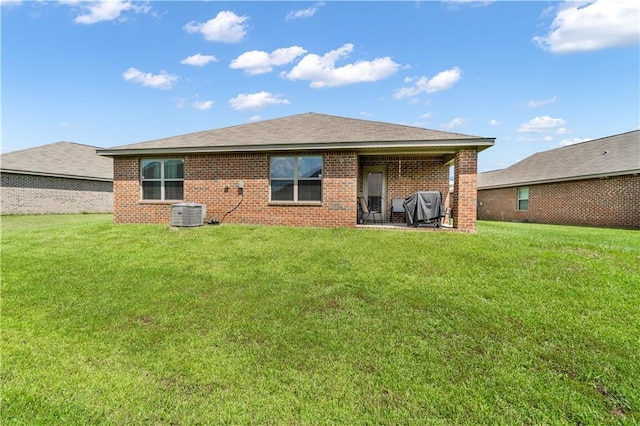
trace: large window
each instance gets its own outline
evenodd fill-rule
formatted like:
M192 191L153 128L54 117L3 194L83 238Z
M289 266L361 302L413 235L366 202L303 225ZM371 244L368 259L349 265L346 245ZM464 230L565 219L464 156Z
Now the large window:
M301 156L299 157L271 157L270 164L270 175L271 201L322 201L322 173L323 159L319 156Z
M527 187L520 187L522 188L518 188L518 193L517 210L521 211L525 211L528 210L529 192L529 188Z
M183 200L184 173L184 160L180 159L144 159L141 163L142 200Z

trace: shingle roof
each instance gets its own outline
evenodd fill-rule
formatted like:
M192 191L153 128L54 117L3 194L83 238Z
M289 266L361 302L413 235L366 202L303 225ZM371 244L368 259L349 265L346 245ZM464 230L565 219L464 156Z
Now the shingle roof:
M0 156L0 171L9 172L97 180L113 180L113 160L96 154L97 147L68 142L57 142L51 144L5 153Z
M314 149L335 148L346 145L353 147L364 146L368 144L392 146L401 143L429 145L460 144L474 145L483 148L493 145L494 139L428 129L416 127L313 113L306 113L281 118L188 134L109 148L98 152L104 155L130 154L135 151L154 150L182 150L186 152L205 151L262 150L310 147Z
M629 132L537 153L505 169L478 174L478 189L484 189L527 184L551 182L640 173L640 129Z

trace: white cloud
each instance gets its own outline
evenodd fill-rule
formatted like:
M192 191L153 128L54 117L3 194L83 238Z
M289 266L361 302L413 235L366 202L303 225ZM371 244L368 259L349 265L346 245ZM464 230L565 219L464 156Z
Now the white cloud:
M300 18L307 18L311 17L320 10L318 9L326 4L322 2L319 2L313 6L303 9L290 11L284 19L289 20Z
M446 5L452 6L454 7L465 4L474 7L478 7L485 6L489 5L495 1L496 0L442 0L442 2Z
M194 55L193 55L186 58L181 61L181 64L183 64L201 67L211 62L216 62L218 61L216 57L212 55L203 55L199 53Z
M231 62L230 68L235 69L243 69L246 74L255 75L267 73L272 71L274 66L279 66L287 64L293 61L298 57L307 51L300 46L292 46L290 47L277 49L270 53L255 50L246 52L242 54Z
M532 108L536 108L548 105L553 103L557 100L557 96L553 96L553 97L548 99L536 101L537 100L529 100L527 104L528 107Z
M554 132L557 134L561 135L565 134L569 134L572 132L566 128L559 128Z
M543 116L541 117L536 117L528 122L521 124L517 131L520 133L541 133L553 131L566 123L562 118L553 118L549 116Z
M346 57L353 51L353 44L348 43L337 49L328 52L322 56L315 54L306 54L290 72L281 73L282 77L292 80L306 80L311 81L310 88L332 87L363 82L374 82L389 77L397 71L399 64L395 63L390 57L377 58L371 61L359 61L336 68L336 61Z
M6 6L10 7L12 6L16 6L20 5L23 1L24 0L0 0L0 6Z
M559 142L559 146L566 146L591 140L590 138L572 138L570 139L565 139Z
M126 11L132 11L136 13L146 13L151 9L147 2L137 5L129 1L121 0L100 0L98 1L65 1L61 3L73 6L80 6L81 10L80 14L73 20L77 23L84 24L94 24L103 21L109 21L121 18L122 13Z
M230 106L235 110L254 109L260 109L266 106L276 104L289 104L288 100L283 98L282 95L275 95L269 92L262 91L257 93L249 94L240 94L234 98L233 98L228 101Z
M551 136L545 136L541 137L522 137L518 138L519 143L520 142L549 142L553 141L553 137Z
M538 139L530 137L519 137L518 140L518 142L534 142L538 141Z
M459 127L466 125L466 124L468 120L464 118L457 117L448 123L443 124L442 127L447 129L451 129Z
M429 119L431 117L432 113L430 111L429 113L425 113L420 116L420 118L425 119Z
M251 117L248 120L253 122L262 120L262 116L260 115L255 115Z
M496 126L500 124L498 120L494 119L492 119L489 124L493 126Z
M131 67L122 74L125 81L129 81L139 83L145 86L160 89L169 89L177 82L178 78L177 76L170 74L165 71L162 71L158 74L144 73L136 68Z
M189 33L201 33L207 41L212 41L226 43L236 43L242 41L247 32L246 21L250 19L246 16L239 16L230 11L220 11L215 18L203 23L192 21L186 24L183 29Z
M413 85L409 87L404 87L396 90L393 95L395 99L418 96L421 93L433 93L439 91L448 89L452 87L461 79L462 71L457 67L440 72L431 79L425 76L423 76L417 79L411 78L405 78L405 83L412 83Z
M636 0L589 0L587 1L568 1L561 5L548 33L544 36L537 36L533 38L534 43L543 49L556 53L569 53L598 50L611 47L633 45L638 44L640 37L640 28L638 24L640 17L640 2Z
M213 105L214 101L208 100L210 101L197 101L192 104L192 107L199 110L206 110L210 109Z
M82 124L78 123L66 122L61 122L59 125L60 127L65 128L77 128L82 127Z

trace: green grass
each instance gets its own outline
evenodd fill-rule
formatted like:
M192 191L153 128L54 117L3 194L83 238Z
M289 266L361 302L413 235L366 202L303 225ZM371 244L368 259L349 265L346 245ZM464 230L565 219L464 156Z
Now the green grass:
M113 225L108 215L2 217L1 229L2 424L404 424L638 424L640 418L640 235L637 231L482 222L476 235L445 232L408 232L354 229L311 229L226 225L174 230L165 225Z

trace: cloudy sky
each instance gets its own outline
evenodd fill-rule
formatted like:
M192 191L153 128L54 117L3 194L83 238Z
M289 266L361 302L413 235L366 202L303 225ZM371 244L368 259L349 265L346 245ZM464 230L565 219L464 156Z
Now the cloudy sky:
M257 2L78 0L42 1L1 0L2 26L2 153L63 140L103 147L108 147L308 112L313 112L402 124L495 138L497 144L479 155L480 172L506 167L536 152L640 128L640 2L636 0L540 1L445 1L343 2L339 1Z

